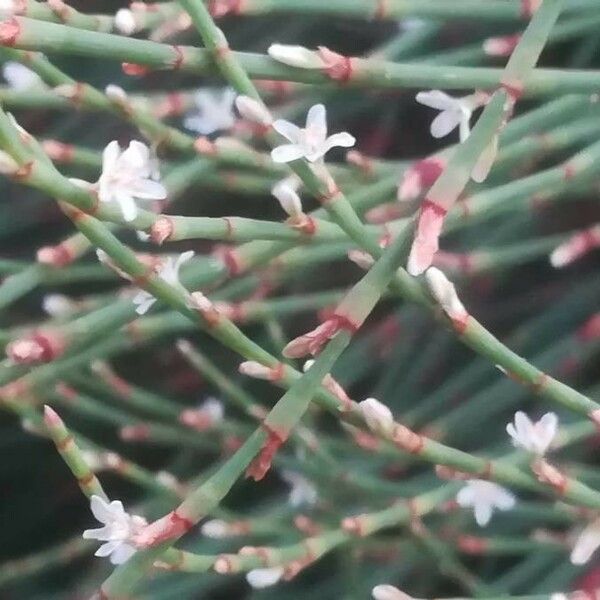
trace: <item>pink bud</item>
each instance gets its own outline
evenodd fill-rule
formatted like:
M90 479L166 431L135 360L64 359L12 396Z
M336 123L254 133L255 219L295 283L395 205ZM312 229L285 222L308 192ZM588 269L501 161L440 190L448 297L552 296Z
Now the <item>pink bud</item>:
M369 428L376 433L390 433L394 424L393 416L389 408L374 398L369 398L358 403L358 406Z
M402 181L398 189L398 199L401 201L407 201L414 200L431 187L440 176L446 165L446 160L439 157L430 157L417 162L407 169L404 174Z
M510 35L498 37L492 37L485 40L483 44L483 51L489 56L506 57L510 56L521 38L521 34L513 34L515 35Z
M340 320L334 316L333 318L329 319L312 331L296 338L286 345L283 351L283 355L288 358L300 358L311 354L314 355L318 353L323 345L340 330L341 326Z
M408 261L408 270L410 274L416 276L422 273L431 265L434 256L438 249L438 241L442 229L445 216L447 211L443 208L429 200L425 200L421 206L415 237L410 253Z
M583 256L594 249L600 247L600 224L577 233L571 237L565 242L557 247L552 253L550 257L550 261L553 267L558 268L565 267Z

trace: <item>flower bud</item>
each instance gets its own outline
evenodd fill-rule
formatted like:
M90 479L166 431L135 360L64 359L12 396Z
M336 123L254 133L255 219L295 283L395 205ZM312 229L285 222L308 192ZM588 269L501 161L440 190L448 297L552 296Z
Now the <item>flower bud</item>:
M318 52L310 50L302 46L294 45L272 44L268 49L268 53L274 60L293 67L309 69L320 69L326 65Z
M429 288L432 294L447 315L454 320L463 320L469 315L458 297L454 286L446 277L443 272L434 267L430 267L426 272L425 276Z
M105 93L109 100L115 103L120 104L128 102L128 97L124 89L119 86L112 84L108 84L105 89Z
M122 34L128 36L132 34L136 31L137 27L134 14L130 9L124 8L117 11L114 22L115 24L115 28Z
M235 99L236 107L242 117L247 120L267 127L271 125L273 120L272 116L268 109L260 102L247 96L241 95Z
M358 406L369 428L376 433L389 433L391 430L394 423L393 416L389 408L374 398L369 398L358 403Z
M271 568L264 568L254 569L248 572L246 576L246 580L253 588L258 589L269 587L277 583L283 575L284 571L282 567L273 567Z
M255 378L269 380L271 377L272 369L261 364L255 361L244 361L239 365L238 369L240 373Z
M213 519L204 523L201 527L201 533L206 537L213 539L223 539L229 537L229 528L228 524L224 521L220 519Z
M288 177L274 185L271 191L272 194L279 202L284 211L291 217L300 217L304 214L303 212L301 200Z

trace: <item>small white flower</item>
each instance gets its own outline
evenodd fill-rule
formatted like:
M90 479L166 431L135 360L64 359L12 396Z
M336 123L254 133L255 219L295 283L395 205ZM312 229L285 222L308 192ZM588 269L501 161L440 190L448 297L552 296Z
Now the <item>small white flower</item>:
M283 575L284 571L282 567L272 567L270 568L265 568L253 569L246 574L246 579L250 586L256 589L260 589L272 586L278 582Z
M470 121L473 111L479 104L475 95L471 95L459 98L452 97L440 90L432 90L425 92L419 92L416 97L417 102L429 107L441 111L431 123L430 130L431 135L436 138L440 138L444 137L450 133L457 127L459 127L459 136L461 142L465 141L470 133Z
M271 125L273 121L270 111L260 102L250 97L244 95L236 96L235 104L238 111L243 118L251 122L267 127Z
M317 490L310 481L298 473L290 471L284 470L281 474L282 479L291 486L288 500L290 505L293 507L298 507L304 505L313 505L317 502L318 496Z
M115 28L122 34L128 36L132 34L136 31L137 27L134 14L131 10L126 8L121 8L123 9L118 10L115 16Z
M556 414L551 412L544 414L540 420L534 423L530 419L523 411L517 411L514 417L514 423L507 424L506 430L512 439L513 445L520 447L539 456L543 456L547 451L556 435L558 426L558 419Z
M393 586L388 584L382 584L374 587L372 591L372 595L374 600L412 600L412 597Z
M369 398L358 403L358 406L369 428L376 432L386 432L390 430L394 422L393 416L389 408L374 398Z
M515 504L515 498L508 490L494 483L483 480L476 480L470 480L458 493L456 497L457 503L463 507L472 507L477 524L482 527L488 524L495 508L504 511L512 509Z
M194 251L187 251L176 257L171 256L167 257L157 276L167 283L173 286L179 286L179 270L182 265L193 257ZM133 303L137 305L136 312L139 316L146 313L156 300L152 294L144 290L140 290L133 299Z
M206 537L213 539L223 539L229 537L229 528L228 524L224 521L219 519L213 519L204 523L201 527L201 533Z
M15 90L25 90L41 83L40 77L32 70L17 62L9 61L2 66L2 75L9 85L9 87Z
M319 53L302 46L296 45L273 44L268 47L268 53L270 57L277 61L290 66L298 68L315 69L323 68L325 64Z
M235 122L235 116L233 110L233 106L236 95L235 91L229 87L221 90L213 89L203 89L196 92L194 99L197 110L193 113L188 114L184 120L184 126L188 129L202 135L208 135L218 131L231 129Z
M88 529L83 532L83 539L94 539L104 542L96 552L94 556L105 557L110 556L110 562L115 565L121 564L127 561L136 551L132 540L147 524L146 520L139 516L131 515L125 511L121 502L117 501L108 502L96 495L92 495L90 503L90 507L95 518L105 526L97 529Z
M137 207L134 199L147 200L158 200L165 199L167 195L167 190L162 184L152 178L156 176L156 165L149 148L144 144L138 141L132 141L126 150L122 151L117 141L111 141L103 151L103 161L102 172L97 184L99 201L109 203L113 202L118 204L126 221L132 221L137 216Z
M285 120L276 120L273 124L274 129L291 143L279 146L272 150L271 156L275 163L285 163L304 158L311 162L315 162L324 157L330 149L337 146L344 147L352 147L355 143L355 138L346 132L342 132L327 136L326 110L324 105L318 104L310 108L307 116L305 128L303 129Z
M600 519L597 519L591 523L582 531L577 540L570 556L571 563L578 565L587 563L594 553L600 546Z
M297 191L300 185L300 181L296 177L292 176L278 182L272 187L271 192L279 202L284 211L291 217L299 217L303 215L302 203Z

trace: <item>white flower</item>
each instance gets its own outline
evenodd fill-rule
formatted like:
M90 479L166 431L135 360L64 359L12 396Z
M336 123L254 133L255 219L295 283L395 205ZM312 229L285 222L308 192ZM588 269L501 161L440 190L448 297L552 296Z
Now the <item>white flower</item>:
M473 507L475 519L478 525L482 527L488 524L493 512L494 508L504 511L509 510L515 506L515 498L508 490L494 483L482 480L469 480L467 484L459 491L456 497L457 503L463 507Z
M570 556L571 563L578 565L584 564L589 561L593 554L600 546L600 519L597 519L591 523L582 531L577 540Z
M302 203L297 191L300 185L300 182L296 177L292 176L278 182L272 187L271 192L279 202L284 211L291 217L299 217L303 215Z
M304 505L314 505L318 498L318 492L311 482L301 475L295 472L284 470L281 474L282 479L291 486L288 500L290 505L293 507L298 507Z
M411 600L412 597L393 586L388 584L381 584L383 585L378 585L373 588L372 593L374 600Z
M558 421L557 415L551 412L544 414L540 420L534 423L530 419L524 412L518 411L514 417L514 423L507 424L506 430L512 439L513 444L539 456L543 456L547 451L557 433Z
M193 257L194 251L187 251L176 257L171 256L167 257L157 276L167 283L174 286L179 285L179 270L182 265ZM140 290L133 299L133 303L137 306L136 313L142 315L146 313L156 300L152 294L144 290Z
M187 115L184 121L184 126L188 129L203 135L208 135L217 131L230 129L235 124L235 116L233 110L233 106L236 95L235 91L229 87L221 90L211 89L206 89L200 90L195 94L194 99L197 111Z
M310 108L307 116L305 128L303 129L285 120L276 120L273 124L274 129L281 135L291 142L272 149L271 156L275 163L285 163L304 158L311 162L315 162L324 157L330 149L337 146L344 147L352 147L355 143L355 138L346 132L337 133L327 137L326 109L324 105L318 104Z
M96 556L103 557L110 556L110 562L115 565L124 563L137 551L131 540L147 525L146 520L139 516L127 514L120 501L113 501L109 503L97 495L92 495L90 503L90 507L95 518L105 526L97 529L88 529L83 532L83 539L94 539L104 542L96 552Z
M17 90L25 90L41 83L40 77L32 70L17 62L9 61L2 66L2 75L9 85L10 88Z
M272 567L270 568L260 568L249 571L246 575L246 580L253 588L258 589L266 588L275 584L280 580L283 575L284 571L282 567Z
M459 127L459 136L461 142L465 141L470 133L470 121L473 110L479 106L479 102L476 95L471 95L459 98L452 97L440 90L432 90L425 92L419 92L416 97L417 102L440 111L431 123L430 130L431 135L436 138L440 138L444 137L450 133L457 127Z
M389 408L374 398L369 398L358 403L358 405L360 410L370 429L376 432L385 432L390 430L394 422L393 416Z
M152 179L156 174L155 160L151 155L150 149L144 144L138 141L132 141L126 150L122 151L117 141L111 141L103 151L103 159L102 172L97 184L99 201L109 203L113 202L118 204L126 221L132 221L137 216L137 207L134 199L149 200L158 200L165 199L167 195L167 190L162 184Z

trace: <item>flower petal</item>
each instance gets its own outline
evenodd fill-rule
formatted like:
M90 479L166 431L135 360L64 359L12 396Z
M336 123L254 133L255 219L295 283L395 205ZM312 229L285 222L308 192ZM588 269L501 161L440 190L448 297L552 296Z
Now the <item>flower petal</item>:
M112 554L122 543L121 541L109 541L100 546L97 550L94 555L98 557L106 557Z
M456 501L459 505L463 507L467 507L472 506L475 498L475 491L472 485L468 484L460 489L456 496Z
M301 129L296 125L286 120L280 119L273 122L273 128L281 135L287 139L294 144L298 144L302 142L303 138L303 133Z
M432 90L420 92L416 95L416 101L425 106L442 111L445 111L449 109L456 109L458 101L441 90Z
M92 513L97 520L102 523L106 524L113 520L113 512L111 509L110 504L101 497L97 495L92 495L90 501L90 506Z
M116 164L121 152L118 142L116 140L112 140L104 149L102 155L102 174L109 172L113 170Z
M556 414L552 412L544 414L536 425L536 431L538 434L540 440L544 447L543 449L544 453L548 449L557 433L558 425L558 418Z
M435 138L440 138L444 137L454 130L458 126L461 121L462 113L458 111L449 109L450 110L445 110L435 117L430 126L430 133Z
M326 139L325 144L325 151L324 153L334 147L346 147L344 148L352 147L356 143L356 139L350 134L346 132L342 132L333 134Z
M491 505L486 502L476 502L474 505L474 516L476 521L478 525L482 527L486 526L489 522L491 518L492 514L492 509Z
M285 163L293 161L303 157L305 152L301 146L294 144L287 144L274 148L271 152L271 157L274 162L279 163Z
M206 116L196 115L190 115L184 118L183 123L184 127L189 130L204 135L209 135L214 132L216 128L213 121Z
M134 200L131 196L124 194L119 194L116 196L116 200L121 210L123 217L126 222L130 222L134 220L138 214L138 210L136 204Z
M115 565L119 565L124 563L136 552L136 548L127 543L121 542L113 551L111 554L110 559L111 564Z
M307 132L310 132L310 138L325 141L327 134L326 111L324 104L318 104L311 107L308 112L306 122L306 128Z

